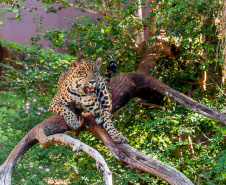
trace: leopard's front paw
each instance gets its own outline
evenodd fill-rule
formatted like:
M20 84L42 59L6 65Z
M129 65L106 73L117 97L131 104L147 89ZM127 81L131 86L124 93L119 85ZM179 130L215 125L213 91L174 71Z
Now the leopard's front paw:
M119 132L115 133L117 134L111 135L112 140L117 143L126 143L127 142L127 138L121 133Z
M76 117L76 119L72 119L70 118L69 120L64 118L69 128L69 129L73 130L77 130L79 127L79 121L78 121Z
M73 130L77 130L79 127L79 125L74 123L73 124L69 123L70 124L67 124L70 129Z

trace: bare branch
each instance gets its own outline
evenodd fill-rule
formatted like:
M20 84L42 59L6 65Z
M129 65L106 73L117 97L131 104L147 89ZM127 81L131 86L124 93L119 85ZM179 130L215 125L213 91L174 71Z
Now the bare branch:
M85 11L93 14L96 14L105 16L107 14L100 12L99 12L86 8L84 8ZM70 6L79 10L81 10L81 7L78 6L73 3L74 4L69 3L72 5Z
M226 125L226 115L218 111L201 104L194 100L181 93L180 92L173 89L156 79L152 79L152 84L156 84L155 90L163 94L168 97L172 98L173 99L179 103L185 106L191 110L193 110L193 111L220 122Z
M73 148L73 151L82 152L84 152L96 160L96 163L98 171L104 176L105 182L106 185L112 185L112 173L109 169L104 159L98 151L80 141L69 136L64 134L58 134L52 135L47 137L44 133L40 134L40 133L37 135L40 143L45 147L47 147L55 143L62 143L69 147Z

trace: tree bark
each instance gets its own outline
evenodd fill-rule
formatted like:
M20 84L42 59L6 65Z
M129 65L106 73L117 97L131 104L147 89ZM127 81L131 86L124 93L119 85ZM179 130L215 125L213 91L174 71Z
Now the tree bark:
M135 45L139 47L145 39L144 35L144 31L143 29L138 31L137 30L138 35L135 42ZM134 12L135 16L137 16L141 23L142 21L142 13L141 0L137 0L138 6L138 8L136 12Z

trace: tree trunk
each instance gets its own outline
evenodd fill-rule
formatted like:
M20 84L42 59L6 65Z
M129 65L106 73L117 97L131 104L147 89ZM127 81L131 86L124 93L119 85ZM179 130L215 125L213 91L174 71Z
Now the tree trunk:
M138 35L135 42L136 46L139 46L137 47L141 46L142 42L145 40L144 35L144 30L142 29L141 31L137 31ZM142 13L141 0L137 0L138 6L138 10L134 13L136 17L137 16L141 23L142 21Z

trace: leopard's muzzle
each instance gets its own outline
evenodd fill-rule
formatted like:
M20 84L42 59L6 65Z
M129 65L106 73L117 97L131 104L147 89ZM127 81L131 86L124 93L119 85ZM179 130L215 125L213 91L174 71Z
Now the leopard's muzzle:
M95 94L95 90L96 86L95 88L96 84L96 81L90 81L89 84L89 86L85 86L84 88L84 92L87 94L85 95L92 96Z

